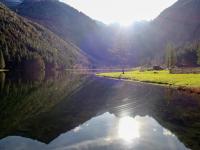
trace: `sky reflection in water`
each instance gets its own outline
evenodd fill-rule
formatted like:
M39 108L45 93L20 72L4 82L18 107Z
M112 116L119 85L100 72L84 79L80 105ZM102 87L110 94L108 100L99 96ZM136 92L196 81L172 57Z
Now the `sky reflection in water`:
M0 149L5 150L19 149L21 150L25 149L34 150L44 150L48 149L53 150L77 150L81 149L85 150L92 149L92 150L107 149L115 150L122 149L129 149L142 150L146 149L150 150L154 150L158 149L167 150L173 149L174 150L182 150L187 149L177 138L175 135L168 130L164 128L154 119L148 116L140 117L142 116L137 116L134 118L127 116L121 117L121 118L109 113L105 113L105 114L95 117L81 125L70 131L61 135L53 141L47 145L43 143L33 140L21 137L11 136L4 139L0 141Z

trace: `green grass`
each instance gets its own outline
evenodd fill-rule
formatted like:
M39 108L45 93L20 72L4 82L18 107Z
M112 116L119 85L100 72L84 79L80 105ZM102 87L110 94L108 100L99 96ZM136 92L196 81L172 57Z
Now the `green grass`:
M137 71L124 72L126 73L124 74L121 73L123 72L119 72L101 73L97 74L97 76L106 77L108 77L120 79L125 79L137 81L152 83L159 84L170 85L176 87L188 87L195 88L200 87L200 74L170 74L168 70L158 71L147 71L141 72L137 70Z

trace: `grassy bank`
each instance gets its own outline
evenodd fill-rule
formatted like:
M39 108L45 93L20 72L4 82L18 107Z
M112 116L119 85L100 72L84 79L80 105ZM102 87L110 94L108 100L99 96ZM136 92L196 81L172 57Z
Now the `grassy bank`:
M193 92L200 93L200 74L170 74L168 70L165 70L161 71L143 71L145 72L135 71L125 72L123 75L122 72L101 73L100 72L97 76L114 78L119 79L125 79L137 81L152 83L166 85L168 85L179 88L181 90L191 90L191 92Z

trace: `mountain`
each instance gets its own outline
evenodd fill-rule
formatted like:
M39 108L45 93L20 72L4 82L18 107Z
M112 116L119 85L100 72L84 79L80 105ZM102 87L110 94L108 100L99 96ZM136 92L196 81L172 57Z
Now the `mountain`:
M200 48L199 50L200 44L200 0L179 0L170 7L166 9L155 19L149 22L140 22L131 27L132 28L130 32L128 32L129 40L132 40L128 46L127 51L132 54L133 54L132 59L136 59L136 62L141 65L146 64L156 65L165 63L166 46L171 43L175 47L174 49L178 56L178 63L183 66L182 62L184 62L184 65L193 66L199 65L196 63L200 57Z
M3 53L6 65L6 68L13 69L19 69L23 68L42 69L47 68L45 69L60 68L72 68L81 64L86 65L88 63L84 53L78 48L71 43L63 40L56 35L51 32L40 25L39 25L19 16L4 6L4 5L0 4L0 49Z
M155 19L149 22L137 22L128 28L121 28L120 26L114 25L108 26L89 17L66 4L56 0L24 0L21 4L13 8L17 13L25 17L42 25L50 30L66 41L70 41L76 45L85 52L95 67L102 66L115 66L119 65L130 66L135 66L147 64L156 65L165 63L165 51L166 47L169 43L173 44L176 49L179 60L178 60L179 63L186 62L191 65L197 65L197 61L200 57L200 50L197 49L200 47L200 42L198 42L200 38L200 0L179 0L173 5L165 10Z
M37 0L33 1L29 0L26 0L18 6L15 10L17 13L25 17L42 25L50 30L60 36L63 40L72 42L85 52L89 57L96 65L101 64L101 65L112 64L114 63L114 58L113 54L109 50L112 36L111 31L107 27L107 26L90 18L81 12L80 12L66 4L55 0Z
M182 47L176 51L180 51L184 50L183 46L187 45L188 42L189 44L198 42L200 39L200 1L198 0L178 0L175 4L163 11L156 19L151 22L148 30L147 35L150 35L145 42L148 41L152 41L153 45L157 45L154 50L153 50L156 54L157 52L163 55L164 55L165 51L164 51L166 46L168 43L172 43L175 47ZM196 53L198 53L198 47L194 48L189 48L190 50L195 49Z
M157 28L158 26L161 32L162 31L164 36L166 36L166 40L172 40L178 44L180 43L180 44L188 41L192 41L200 38L200 1L198 0L179 0L178 2L161 13L158 17L154 22Z

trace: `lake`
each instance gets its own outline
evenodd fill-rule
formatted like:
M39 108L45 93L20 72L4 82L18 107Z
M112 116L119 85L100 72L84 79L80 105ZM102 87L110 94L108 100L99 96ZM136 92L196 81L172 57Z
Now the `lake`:
M64 73L53 72L49 73L42 72L33 74L17 73L0 73L0 150L97 150L166 150L186 150L191 149L196 150L200 150L200 96L166 87L148 84L102 78L89 74L84 74L67 71Z

